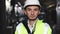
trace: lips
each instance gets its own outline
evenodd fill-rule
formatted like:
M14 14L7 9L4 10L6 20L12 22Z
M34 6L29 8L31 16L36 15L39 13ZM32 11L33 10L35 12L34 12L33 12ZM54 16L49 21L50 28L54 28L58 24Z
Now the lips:
M34 15L29 16L33 18L36 16Z

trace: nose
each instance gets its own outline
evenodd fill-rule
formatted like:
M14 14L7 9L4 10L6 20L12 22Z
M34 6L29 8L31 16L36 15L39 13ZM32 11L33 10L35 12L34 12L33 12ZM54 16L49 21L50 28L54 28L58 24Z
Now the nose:
M32 16L34 13L33 9L31 12Z

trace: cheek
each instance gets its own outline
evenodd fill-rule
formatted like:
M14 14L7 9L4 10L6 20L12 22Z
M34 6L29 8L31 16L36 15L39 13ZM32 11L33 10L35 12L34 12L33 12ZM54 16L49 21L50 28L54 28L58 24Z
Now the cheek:
M39 15L41 13L39 12L35 12L35 15Z
M30 12L27 12L26 10L25 15L29 16Z

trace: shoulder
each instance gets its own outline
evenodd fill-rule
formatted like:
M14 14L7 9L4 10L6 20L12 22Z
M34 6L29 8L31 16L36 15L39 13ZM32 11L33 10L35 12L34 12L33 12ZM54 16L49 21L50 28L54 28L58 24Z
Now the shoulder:
M48 23L44 23L44 26L51 29L50 25Z
M16 28L20 28L22 25L22 23L19 23L16 27Z
M20 34L22 23L19 23L16 27L15 34L18 34L16 33Z
M49 30L52 30L49 24L47 23L43 23L45 24L45 28Z
M51 26L47 23L43 23L45 24L45 26L49 27L47 26Z
M37 20L40 22L44 24L46 25L44 26L50 26L48 23L44 22L42 21L44 20Z
M43 33L49 34L52 33L52 29L51 29L49 24L48 23L44 23L45 25L45 29L44 30L45 32ZM49 33L47 33L47 32L48 32Z

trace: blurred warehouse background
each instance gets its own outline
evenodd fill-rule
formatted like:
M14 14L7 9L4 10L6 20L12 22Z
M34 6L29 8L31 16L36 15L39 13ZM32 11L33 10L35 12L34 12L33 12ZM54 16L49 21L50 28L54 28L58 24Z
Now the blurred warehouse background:
M25 0L0 0L0 34L14 34L15 28L18 24L26 18L26 16L24 14L23 9L22 11L24 3ZM39 0L42 6L41 11L41 15L37 18L42 19L44 19L44 22L47 22L51 27L53 31L52 34L60 34L59 32L60 30L60 0Z

